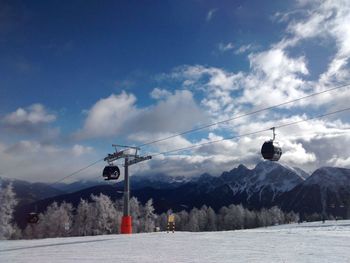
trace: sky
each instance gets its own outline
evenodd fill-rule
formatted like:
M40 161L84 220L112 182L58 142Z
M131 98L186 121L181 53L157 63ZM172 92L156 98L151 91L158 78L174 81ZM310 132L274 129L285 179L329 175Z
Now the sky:
M310 94L350 83L350 2L345 0L249 1L82 1L39 1L0 0L0 177L14 178L32 181L53 182L113 152L112 144L138 145L232 117L306 96ZM348 111L327 117L308 121L276 130L277 138L283 150L281 162L311 172L322 166L350 167L350 132L350 120ZM141 154L154 154L253 132L309 118L349 107L350 87L346 86L334 91L204 129L197 132L177 137L141 148ZM272 133L268 131L169 154L160 154L151 160L130 167L132 174L147 175L165 174L175 176L193 176L207 172L213 175L218 175L241 164L252 167L262 160L260 150L262 143L272 137ZM104 163L101 162L69 180L100 179Z

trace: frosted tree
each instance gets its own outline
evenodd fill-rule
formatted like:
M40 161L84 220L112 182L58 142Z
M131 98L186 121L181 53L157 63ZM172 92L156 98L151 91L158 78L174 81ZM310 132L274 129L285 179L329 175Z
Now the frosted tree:
M68 236L70 232L72 224L72 205L64 202L60 205L55 202L48 207L46 211L42 220L42 224L44 225L44 237L61 237Z
M210 231L217 231L217 216L214 210L210 207L207 210L207 229L205 230Z
M235 207L234 205L230 205L227 210L227 212L223 218L223 224L225 228L223 229L228 230L232 230L236 229L236 216L234 207Z
M94 216L92 205L87 202L86 200L82 199L81 199L79 204L76 210L76 214L74 218L73 229L73 234L79 236L83 236L92 235L93 233L92 229L93 229L94 222L96 219Z
M281 210L281 209L276 206L273 207L268 210L268 211L272 226L273 225L281 224L285 222L284 214Z
M228 207L223 207L220 209L220 213L218 218L219 230L231 230L240 229L244 228L244 216L245 210L242 205L234 205L232 204Z
M217 226L218 230L228 230L228 227L227 229L225 218L228 212L228 208L225 206L223 206L219 211L219 213L217 217Z
M71 230L73 219L72 211L73 211L72 205L64 202L59 206L56 201L46 208L45 213L39 215L39 220L37 225L28 225L25 231L26 237L31 238L57 237L62 237L71 235Z
M106 234L117 233L117 230L120 226L117 225L117 220L118 214L113 203L109 197L103 194L98 195L100 196L91 195L92 200L94 209L90 213L95 216L94 224L93 226L94 230L94 234Z
M168 218L166 213L163 213L157 217L156 220L156 226L160 228L160 230L165 231L167 228L167 222Z
M264 227L268 226L272 224L272 221L270 217L269 213L267 209L264 208L259 211L261 212L258 212L258 218L259 226L264 226Z
M245 211L244 207L240 204L235 206L234 207L236 217L235 224L235 229L243 229L244 227L244 223Z
M8 184L6 187L2 188L0 183L0 239L9 239L14 234L16 229L12 223L13 217L14 209L17 204L17 201L15 197L15 192L14 194L12 184Z
M299 214L292 211L293 212L290 212L286 214L285 215L285 222L287 223L298 222L300 221L300 217Z
M207 227L208 223L207 213L208 207L205 205L204 204L198 212L198 221L199 231L207 231Z
M130 200L130 213L132 217L133 225L133 231L134 233L138 233L141 232L141 212L142 208L137 198L133 197Z
M253 211L247 210L249 209L244 209L244 228L254 228L258 226L257 216L255 212Z
M189 215L188 230L192 232L198 232L200 230L199 225L199 210L197 208L193 208L190 212Z
M153 232L155 228L155 222L156 216L154 212L153 201L152 199L151 199L147 201L143 209L143 227L142 231L145 232Z
M189 213L184 210L180 211L182 212L177 213L177 216L175 218L176 230L182 231L189 230L185 227L187 227L189 219Z

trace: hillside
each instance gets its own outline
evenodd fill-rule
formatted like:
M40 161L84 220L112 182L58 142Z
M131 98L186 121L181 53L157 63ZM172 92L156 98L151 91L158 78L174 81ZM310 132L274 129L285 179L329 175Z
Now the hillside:
M326 215L329 214L340 217L345 218L350 215L350 169L331 167L323 167L318 169L309 177L306 180L290 191L285 193L281 198L280 205L283 209L288 211L292 210L300 212L301 215L306 214L317 213Z
M0 241L0 255L2 261L16 263L24 262L28 263L47 262L112 262L135 263L141 262L145 263L182 262L218 262L222 263L247 262L255 262L264 263L279 262L318 263L327 262L348 263L350 259L350 251L347 246L350 242L350 221L330 221L323 224L319 222L285 225L247 230L216 232L199 232L151 233L128 235L120 235L96 236L34 240Z

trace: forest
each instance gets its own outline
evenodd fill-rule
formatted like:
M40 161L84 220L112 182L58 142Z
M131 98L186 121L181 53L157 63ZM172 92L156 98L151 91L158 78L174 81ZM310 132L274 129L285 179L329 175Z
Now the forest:
M91 202L81 199L79 205L75 208L69 203L64 202L60 204L54 202L48 206L45 212L39 214L39 221L35 224L28 224L23 231L13 223L13 213L17 202L10 183L0 193L0 239L29 239L57 237L82 236L113 234L119 234L122 215L123 215L122 200L117 200L114 202L107 196L102 194L91 196ZM207 231L219 231L254 228L295 222L299 222L299 215L293 212L286 213L276 206L258 211L249 210L240 205L236 205L232 204L227 207L223 207L216 213L212 208L205 205L199 208L194 208L189 211L183 210L179 212L168 211L159 215L155 214L152 199L148 200L145 204L141 204L134 196L130 200L130 209L133 222L133 233L139 233L161 231L167 231L168 216L172 214L175 219L175 231L188 231L192 232Z

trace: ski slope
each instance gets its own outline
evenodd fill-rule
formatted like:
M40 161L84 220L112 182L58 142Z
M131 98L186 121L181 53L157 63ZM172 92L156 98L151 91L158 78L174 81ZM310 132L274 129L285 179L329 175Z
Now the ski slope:
M346 262L350 263L350 220L345 221L329 221L324 224L318 222L286 225L248 230L217 232L206 232L194 233L186 232L166 233L154 233L127 235L113 235L33 240L0 241L0 262L24 262L28 263L53 262L120 262L127 263L132 262L153 263L160 262L164 263L181 262L266 262L270 263L275 262Z

